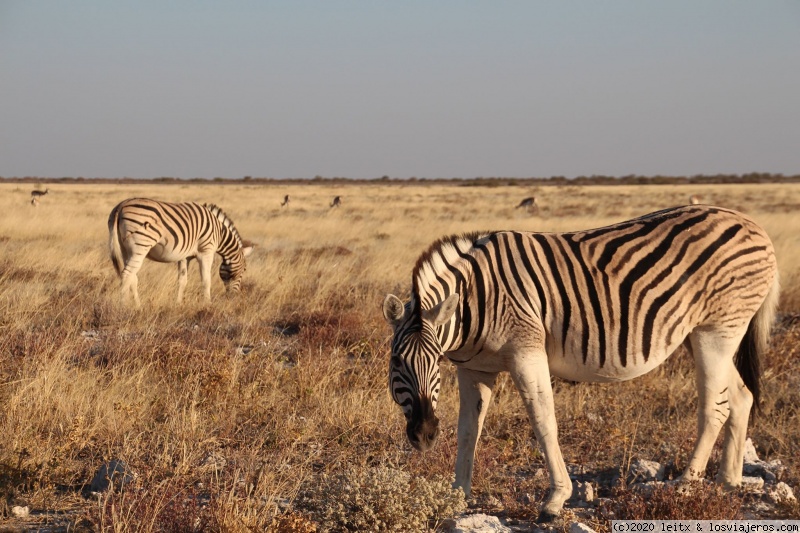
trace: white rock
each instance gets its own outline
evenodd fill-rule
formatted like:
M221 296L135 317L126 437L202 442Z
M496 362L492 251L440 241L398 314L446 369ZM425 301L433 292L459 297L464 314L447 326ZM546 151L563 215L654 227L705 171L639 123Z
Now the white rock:
M766 494L768 499L775 503L794 501L796 501L796 498L790 486L783 482L779 482L773 487L767 487Z
M452 533L511 533L512 530L500 522L499 518L483 514L475 514L458 517L452 520L446 525L448 531Z
M593 529L587 525L580 522L574 522L570 524L570 533L596 533L594 529Z
M745 462L743 466L743 474L747 476L757 476L761 477L769 484L774 484L782 478L786 470L780 459L777 459L772 461L763 461L759 460L752 462Z
M590 482L581 482L577 481L573 483L573 492L572 497L581 501L587 502L592 502L595 497L593 486Z
M632 484L630 487L632 492L643 496L647 498L651 497L656 490L657 489L664 486L664 482L652 481L648 481L650 482Z
M742 487L748 490L755 491L759 491L763 489L764 485L764 480L760 477L742 476Z
M754 445L751 438L747 438L745 443L744 458L744 463L759 463L760 461L758 456Z
M633 475L636 481L663 481L665 474L665 467L658 462L638 459L630 466L629 475Z
M594 413L587 413L586 416L588 421L595 423L603 423L605 422L602 416L598 415Z
M12 516L19 518L26 518L29 514L29 507L27 506L21 507L23 506L14 506L11 510Z

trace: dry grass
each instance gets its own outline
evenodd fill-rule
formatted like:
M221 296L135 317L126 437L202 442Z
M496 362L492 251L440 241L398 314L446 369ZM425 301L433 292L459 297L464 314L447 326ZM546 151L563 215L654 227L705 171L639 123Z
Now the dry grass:
M405 441L403 418L386 391L388 329L379 310L385 292L407 295L413 261L437 236L486 228L561 231L596 227L688 201L690 194L747 212L765 227L777 247L783 287L781 310L787 315L800 313L800 233L797 226L800 185L553 187L468 187L418 184L168 185L144 183L135 185L56 184L36 209L30 205L27 185L0 184L0 406L0 518L14 505L72 512L86 528L113 531L181 531L200 525L209 530L314 530L311 510L291 506L304 489L346 472L369 479L385 467L430 480L450 478L454 464L457 393L453 369L445 366L441 405L443 439L431 453L413 454ZM556 383L560 438L566 460L599 477L611 476L635 456L670 463L675 473L686 464L694 438L696 396L691 362L679 355L647 376L618 386ZM147 262L140 275L141 313L118 306L118 282L106 253L108 213L117 202L132 196L215 202L233 218L242 236L259 246L249 260L242 296L226 298L218 278L212 282L212 307L201 302L197 269L191 269L186 305L175 306L176 267ZM529 446L531 430L516 392L507 380L501 380L478 452L474 489L478 498L491 496L502 502L508 516L532 517L548 488L540 453ZM781 458L789 467L788 482L798 490L800 446L800 324L785 322L766 361L764 415L753 421L750 433L764 458ZM81 495L98 465L113 458L125 460L138 475L130 490L104 497L97 505ZM513 208L523 196L536 195L541 210L534 216ZM334 195L342 196L342 208L327 208ZM291 194L290 208L279 208L284 194Z

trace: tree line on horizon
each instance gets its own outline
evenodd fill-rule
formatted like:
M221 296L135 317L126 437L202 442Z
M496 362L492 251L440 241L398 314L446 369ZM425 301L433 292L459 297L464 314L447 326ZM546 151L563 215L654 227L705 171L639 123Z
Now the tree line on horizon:
M727 174L680 176L668 176L658 175L652 176L636 175L614 176L602 175L580 176L573 178L562 176L520 178L516 177L430 178L423 177L393 178L386 175L380 177L363 179L342 177L325 177L317 175L313 178L277 178L245 176L241 178L182 178L172 177L138 178L123 177L119 178L51 177L28 176L22 177L0 177L0 182L15 183L136 183L145 181L157 183L181 183L262 184L335 183L451 183L463 186L566 185L645 185L767 183L800 183L800 174L790 175L752 172L744 174Z

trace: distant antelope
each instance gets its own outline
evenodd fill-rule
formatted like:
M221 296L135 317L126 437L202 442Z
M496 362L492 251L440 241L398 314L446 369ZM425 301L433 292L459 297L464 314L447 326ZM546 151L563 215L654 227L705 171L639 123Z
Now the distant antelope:
M31 191L31 196L33 199L37 199L49 193L49 188L46 188L45 191L35 190Z
M340 196L335 196L330 205L330 208L339 207L341 206L341 200Z
M122 299L130 292L137 308L140 306L137 275L146 257L156 262L178 262L178 303L182 302L187 279L187 262L193 258L198 260L205 298L210 301L211 270L215 253L223 258L218 272L228 292L239 292L241 281L246 267L245 258L252 251L252 247L244 244L231 219L217 206L210 204L201 205L193 202L181 203L170 203L147 199L134 198L123 201L112 210L108 222L110 237L109 244L112 262L121 279Z
M524 208L531 212L538 210L538 205L535 197L527 197L522 200L515 208L516 209L520 208Z
M288 206L290 201L289 195L287 193L284 198L280 205L282 206L280 207Z
M693 205L698 205L702 203L702 199L703 198L698 195L691 195L689 199L690 204Z
M31 199L31 205L35 207L39 205L40 202L36 196L32 196Z

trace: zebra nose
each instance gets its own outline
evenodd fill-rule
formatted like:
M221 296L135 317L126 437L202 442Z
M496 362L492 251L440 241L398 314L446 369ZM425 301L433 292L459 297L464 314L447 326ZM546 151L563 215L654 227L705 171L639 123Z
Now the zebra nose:
M419 451L427 451L432 447L439 434L439 422L436 416L424 419L415 423L411 420L407 426L407 436L411 445Z

